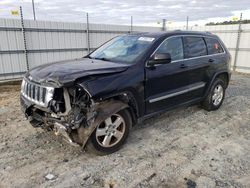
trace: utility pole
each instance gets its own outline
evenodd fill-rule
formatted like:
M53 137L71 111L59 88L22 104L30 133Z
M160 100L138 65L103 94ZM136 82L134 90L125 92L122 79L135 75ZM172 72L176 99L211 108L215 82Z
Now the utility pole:
M189 17L187 15L186 24L186 30L188 30L188 29L189 25L188 27L189 21Z
M33 12L33 16L34 20L36 20L36 16L35 9L34 0L32 0L32 4Z
M163 19L162 22L162 30L165 31L166 31L166 19Z
M134 32L133 31L133 16L131 16L131 22L130 29L130 33Z

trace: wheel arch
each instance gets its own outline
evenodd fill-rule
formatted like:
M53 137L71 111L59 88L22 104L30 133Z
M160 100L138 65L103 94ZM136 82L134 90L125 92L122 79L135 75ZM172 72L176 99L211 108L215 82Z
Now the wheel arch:
M218 74L217 74L214 80L218 78L222 79L226 84L226 86L227 88L229 83L230 77L228 72L223 72Z
M122 91L124 92L117 93L103 97L101 100L103 101L110 100L119 101L123 103L127 104L127 107L131 116L133 125L135 125L137 122L139 115L139 107L136 99L131 91Z
M204 96L205 97L208 95L214 81L218 78L223 79L221 80L225 81L226 85L226 89L228 87L231 76L232 75L228 72L226 71L223 71L219 72L215 74L214 75L208 86Z
M128 108L128 104L125 103L121 101L114 100L110 99L112 100L107 100L102 102L97 106L96 110L97 114L95 118L92 122L87 128L82 126L81 127L77 129L78 139L79 137L79 142L81 143L82 147L85 147L86 144L89 139L89 138L98 125L103 121L113 114Z

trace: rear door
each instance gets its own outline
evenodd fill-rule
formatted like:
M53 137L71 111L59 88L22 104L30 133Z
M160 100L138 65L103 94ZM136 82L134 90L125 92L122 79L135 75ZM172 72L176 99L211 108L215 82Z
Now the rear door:
M209 80L209 73L208 71L210 66L212 62L209 57L208 57L206 44L204 38L201 36L184 36L183 39L184 53L185 63L187 64L189 71L189 77L188 75L190 89L189 90L189 96L191 100L193 99L197 99L203 96L205 91L206 85Z
M165 39L155 52L156 53L169 53L172 59L171 63L158 65L151 67L146 66L145 69L146 81L145 85L146 105L146 112L147 114L168 108L181 104L188 100L187 94L188 95L187 91L189 83L188 79L189 75L189 71L186 67L186 63L183 59L184 57L182 37L180 36L175 36Z
M208 61L212 62L212 64L213 70L217 69L221 69L223 67L227 67L228 58L226 54L225 55L225 51L222 46L218 39L210 37L204 37L207 46L208 52Z

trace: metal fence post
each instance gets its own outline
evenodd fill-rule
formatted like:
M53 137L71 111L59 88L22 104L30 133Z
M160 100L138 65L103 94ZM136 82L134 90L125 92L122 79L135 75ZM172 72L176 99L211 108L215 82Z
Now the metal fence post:
M90 52L90 42L89 29L89 17L87 12L86 15L87 22L86 33L87 41L87 45L88 55Z
M239 50L240 41L242 29L241 30L242 20L242 14L241 12L240 17L238 31L237 39L236 44L235 54L233 67L233 71L237 70L236 69L237 61Z
M23 36L24 48L24 52L25 54L26 66L28 72L29 68L28 55L27 48L26 35L24 25L23 14L22 10L22 6L20 6L20 10L21 22L21 27Z

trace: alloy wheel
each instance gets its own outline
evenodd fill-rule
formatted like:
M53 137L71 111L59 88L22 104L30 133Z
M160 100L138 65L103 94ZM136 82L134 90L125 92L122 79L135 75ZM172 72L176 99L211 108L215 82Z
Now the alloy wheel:
M96 139L98 143L99 144L103 147L111 147L115 145L121 140L124 135L125 131L125 122L123 118L123 117L118 114L113 114L112 116L108 118L97 127L96 132Z
M212 97L212 101L213 105L218 106L222 101L224 93L223 88L219 83L214 89L213 95Z

